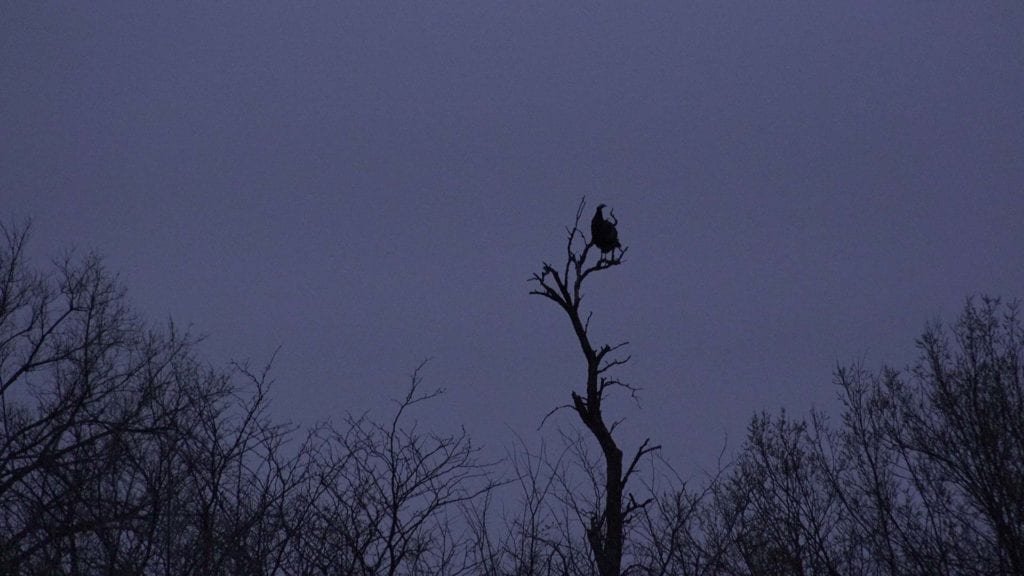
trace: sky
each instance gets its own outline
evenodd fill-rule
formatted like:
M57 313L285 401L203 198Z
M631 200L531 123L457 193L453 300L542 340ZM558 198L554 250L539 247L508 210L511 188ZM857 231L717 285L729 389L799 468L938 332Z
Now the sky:
M835 367L844 363L905 366L916 358L914 340L929 321L953 320L970 294L1024 298L1024 3L1015 1L511 2L453 0L444 2L206 3L167 2L5 3L0 13L0 219L33 219L33 253L40 264L70 247L99 253L127 287L134 309L156 323L172 320L204 336L203 357L221 367L231 359L274 360L274 410L279 417L304 424L366 411L380 417L406 388L411 371L426 358L425 385L445 387L447 394L416 414L421 426L443 430L462 424L485 449L501 452L517 435L531 442L576 424L565 410L539 428L542 417L585 383L585 366L566 318L553 303L529 294L531 274L564 257L565 236L581 198L613 208L628 252L624 265L591 278L585 292L596 343L627 342L632 359L617 375L642 389L639 405L619 394L608 402L627 451L649 435L684 477L714 469L721 447L738 448L751 415L763 410L803 415L812 408L836 412Z

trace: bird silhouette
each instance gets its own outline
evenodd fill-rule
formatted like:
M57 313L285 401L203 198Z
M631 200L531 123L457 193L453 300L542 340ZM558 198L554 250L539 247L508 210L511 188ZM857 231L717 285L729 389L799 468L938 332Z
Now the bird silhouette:
M605 219L602 210L607 206L604 204L599 204L591 222L591 242L600 249L602 255L607 253L612 252L614 258L614 250L621 247L618 237L618 233L616 228L617 220L611 221Z

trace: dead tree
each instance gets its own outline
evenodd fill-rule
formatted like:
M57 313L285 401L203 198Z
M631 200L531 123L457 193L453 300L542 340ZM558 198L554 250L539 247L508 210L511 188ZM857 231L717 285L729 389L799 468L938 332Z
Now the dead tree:
M605 464L605 490L603 506L593 514L585 530L600 576L619 576L621 572L626 528L630 515L650 502L646 500L639 502L630 495L625 498L625 488L641 457L661 447L649 445L649 439L644 441L624 468L623 453L613 435L617 422L608 423L602 411L602 404L607 392L614 387L622 387L635 395L637 388L610 376L609 371L628 362L631 357L612 354L629 343L596 346L590 341L589 328L592 312L582 313L580 307L584 281L592 274L621 265L628 248L622 247L608 258L587 259L595 245L593 238L587 241L580 227L585 201L581 199L573 226L568 232L566 260L561 270L544 261L541 273L535 273L530 280L538 285L530 293L546 297L559 305L569 318L586 362L586 385L583 393L571 392L571 405L562 406L573 409L600 446Z

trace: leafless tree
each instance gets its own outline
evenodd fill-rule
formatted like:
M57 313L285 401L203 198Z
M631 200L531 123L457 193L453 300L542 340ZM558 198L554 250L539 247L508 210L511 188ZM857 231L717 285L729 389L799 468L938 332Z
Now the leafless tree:
M243 365L237 364L228 372L201 371L200 387L188 387L190 400L176 434L165 436L154 466L162 493L158 520L153 536L157 572L169 574L277 574L284 563L291 537L304 526L305 516L298 513L293 501L308 485L314 443L311 438L292 446L295 428L273 421L268 415L269 365L256 374Z
M511 481L500 491L491 494L501 496L497 503L492 497L478 501L466 513L474 539L470 550L475 573L484 576L535 576L588 574L590 566L590 554L578 522L579 517L568 503L565 492L568 447L553 456L544 442L533 452L520 437L514 448L509 450L507 461L511 468Z
M714 505L716 492L722 488L722 476L729 470L719 461L716 470L698 483L686 481L666 462L656 460L649 473L642 477L648 492L654 495L652 503L638 511L639 518L633 531L631 541L634 560L632 573L648 576L700 576L726 573L723 561L735 538L734 527L739 523L736 515L722 515Z
M129 459L133 448L172 429L178 407L161 403L172 383L174 367L189 354L191 341L171 330L165 333L150 330L126 309L123 290L95 256L58 260L52 273L37 272L26 259L29 226L0 227L5 244L0 251L0 519L0 571L12 574L25 572L78 573L99 563L118 566L129 560L111 550L112 541L93 548L89 541L112 526L144 523L153 502L139 474L112 475Z
M922 357L907 372L886 368L876 375L856 367L840 370L836 378L843 389L846 408L842 439L845 452L852 465L840 480L852 519L879 563L878 574L1024 574L1024 391L1024 337L1016 305L1003 306L997 299L983 298L980 304L970 299L957 322L949 330L937 324L928 328L918 342Z
M620 266L628 248L622 248L608 258L595 257L589 260L594 243L586 240L580 224L585 202L581 200L572 229L568 230L565 264L558 268L545 262L540 273L534 274L531 280L538 286L530 293L542 296L556 303L568 317L586 362L586 379L582 393L571 391L571 406L600 447L604 462L604 501L587 520L586 536L601 576L617 576L621 573L626 532L630 515L647 504L650 500L638 501L626 493L625 489L641 457L659 448L644 441L627 462L613 434L617 423L606 420L602 405L607 393L617 386L635 394L636 388L610 375L610 371L627 363L630 358L615 355L626 343L596 346L591 341L589 330L591 314L580 310L584 283L589 276Z
M1024 334L1016 307L989 298L969 302L953 327L930 326L919 340L920 359L907 370L842 367L835 374L844 408L836 426L819 411L805 419L757 415L737 456L694 489L657 458L643 458L658 448L645 441L626 459L603 405L611 390L638 391L613 373L630 360L619 351L626 345L595 345L589 329L591 314L581 308L585 279L623 264L625 247L602 259L581 231L582 201L568 235L565 265L544 264L531 292L557 303L568 318L585 361L586 380L563 407L576 413L584 427L561 433L559 450L530 450L522 440L508 455L502 482L463 430L442 435L419 428L413 414L442 393L424 389L419 366L391 416L380 422L365 414L303 432L271 417L269 366L253 371L244 362L218 369L196 360L196 340L173 327L153 328L130 313L122 287L95 256L59 258L50 269L36 269L27 259L28 226L0 227L0 552L0 575L347 575L616 576L912 574L1006 576L1024 573Z
M328 426L320 431L323 441L316 470L317 484L324 488L312 503L312 520L296 542L296 574L407 575L421 574L456 575L470 571L467 550L469 537L456 520L463 504L487 495L494 486L487 463L482 462L465 429L451 436L421 431L411 416L413 409L440 396L443 390L422 391L421 365L412 375L408 391L387 423L379 423L366 416L349 416L342 427Z
M1003 575L1020 574L1020 550L1024 549L1024 429L1020 415L1024 406L1022 330L1015 306L1004 306L992 298L977 304L970 300L954 327L930 326L919 340L921 358L904 372L887 367L874 374L856 365L838 369L836 376L844 406L840 427L833 427L821 413L813 413L810 422L763 415L754 418L745 444L730 475L714 488L714 497L704 505L709 521L699 531L727 544L717 572L741 574L910 574Z
M150 329L128 310L123 289L95 256L59 259L52 273L36 271L26 257L28 227L1 227L5 244L0 255L0 574L275 574L288 539L301 524L289 497L304 483L306 448L284 449L292 430L267 418L266 373L255 375L239 364L231 372L203 367L193 356L194 339L173 329Z
M728 557L734 571L747 574L821 574L834 575L846 573L846 549L843 530L844 512L840 498L831 482L830 463L817 449L819 429L802 420L794 421L782 413L774 417L763 414L753 419L749 428L747 441L731 475L716 495L721 510L728 510L733 519L733 546Z

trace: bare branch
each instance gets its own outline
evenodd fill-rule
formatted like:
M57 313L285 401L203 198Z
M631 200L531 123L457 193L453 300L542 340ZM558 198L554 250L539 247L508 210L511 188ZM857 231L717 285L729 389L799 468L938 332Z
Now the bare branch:
M570 404L564 404L555 407L545 414L537 428L538 431L543 427L548 418L555 413L563 409L574 409L574 406Z

